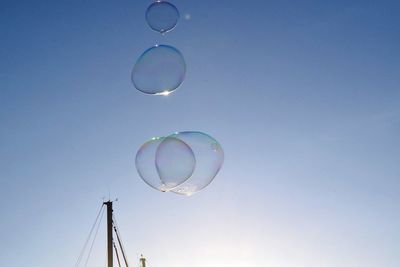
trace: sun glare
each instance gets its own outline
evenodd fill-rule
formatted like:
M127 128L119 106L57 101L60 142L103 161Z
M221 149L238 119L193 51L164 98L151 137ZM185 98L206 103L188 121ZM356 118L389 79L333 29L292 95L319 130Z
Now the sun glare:
M166 91L159 93L159 95L166 96L167 96L172 93L170 92L172 91Z

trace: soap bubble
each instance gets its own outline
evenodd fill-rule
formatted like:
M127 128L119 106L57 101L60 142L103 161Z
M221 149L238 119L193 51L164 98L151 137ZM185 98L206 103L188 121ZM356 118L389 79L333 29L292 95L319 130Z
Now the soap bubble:
M192 131L178 132L166 137L160 137L154 138L144 144L137 153L136 158L136 167L140 176L147 184L156 189L163 192L170 191L179 194L189 196L207 187L213 180L221 168L224 160L224 153L220 144L213 138L205 133Z
M192 174L195 169L196 164L196 160L193 152L191 148L185 143L179 139L172 137L166 137L158 146L155 159L156 167L159 177L164 184L168 188L174 188L178 186L190 178Z
M169 190L166 186L160 179L156 170L155 165L155 156L158 146L165 137L155 137L143 144L137 152L135 162L137 171L139 175L143 180L145 182L150 186L160 191L165 192Z
M168 95L179 87L183 82L186 72L186 63L180 51L173 47L168 45L156 45L145 51L138 59L132 71L131 79L135 87L140 91L147 94L158 95Z
M213 138L205 133L193 131L189 131L185 132L181 132L173 134L161 142L160 147L169 138L179 139L188 145L193 151L196 161L196 168L189 179L181 185L171 190L171 192L189 196L203 189L210 184L217 174L222 166L224 159L224 153L220 144Z
M180 17L178 9L172 4L166 1L160 1L158 0L149 6L146 12L146 20L151 29L152 29L163 34L172 30L177 24L179 17Z
M168 138L167 146L166 148L168 152L172 153L172 156L167 156L161 153L159 157L159 167L156 168L156 153L159 146L165 138L163 137L155 137L142 145L136 154L136 158L135 162L137 171L144 182L153 188L163 192L166 192L186 181L193 172L195 163L193 152L185 143L177 139ZM188 169L181 169L177 163L181 160L194 165L186 165ZM161 180L159 174L159 170L161 167L161 172L165 178L165 181ZM166 163L169 163L173 166L165 166ZM178 168L178 171L177 171L173 168Z

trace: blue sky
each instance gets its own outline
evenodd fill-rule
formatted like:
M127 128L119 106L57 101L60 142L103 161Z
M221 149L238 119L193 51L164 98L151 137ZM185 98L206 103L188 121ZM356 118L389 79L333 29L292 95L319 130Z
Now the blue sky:
M183 15L190 14L191 20L181 19L176 29L164 37L151 31L144 20L144 12L151 1L5 1L0 2L0 193L2 197L0 228L0 257L4 266L70 266L74 264L104 196L119 197L115 210L130 261L135 264L141 252L147 255L150 267L236 267L251 266L292 267L396 267L400 265L399 247L400 241L400 139L400 65L399 4L395 1L204 1L173 1ZM219 140L225 150L225 164L214 182L202 192L189 198L156 192L141 181L134 167L134 156L140 145L150 137L184 130L204 131ZM188 69L184 84L169 97L152 97L135 90L130 81L130 72L137 57L145 50L156 43L176 46L185 56ZM90 266L104 266L104 231L102 227Z

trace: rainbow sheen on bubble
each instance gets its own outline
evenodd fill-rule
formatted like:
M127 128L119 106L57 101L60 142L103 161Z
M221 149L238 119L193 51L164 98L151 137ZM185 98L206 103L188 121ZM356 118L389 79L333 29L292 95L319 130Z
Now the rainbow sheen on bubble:
M138 173L144 182L153 188L162 192L166 192L176 187L186 181L191 175L195 167L195 160L194 155L190 147L180 140L176 139L168 138L165 148L167 149L164 151L172 154L164 155L163 151L159 156L159 166L156 166L156 154L160 144L164 141L165 137L155 137L143 144L137 152L135 162ZM184 169L182 166L182 161L186 164ZM160 177L160 172L164 178L164 181Z
M147 22L151 29L158 32L163 34L168 32L174 29L178 22L180 15L178 9L172 4L166 1L156 1L149 6L146 11L145 17Z
M131 79L135 87L140 91L147 94L156 95L167 95L173 92L181 85L185 77L186 71L186 63L180 51L174 47L167 45L157 45L148 49L139 57L132 70Z
M180 185L188 179L190 178L194 170L195 170L196 162L194 154L191 148L185 143L179 139L172 137L165 137L162 141L158 146L156 153L155 162L156 167L160 180L169 188L174 188Z
M193 131L186 131L173 134L167 138L176 138L187 144L193 151L196 161L196 168L189 179L179 186L171 190L171 192L189 196L207 187L213 180L220 170L224 161L224 152L219 142L209 135L201 132ZM162 145L166 138L159 144Z

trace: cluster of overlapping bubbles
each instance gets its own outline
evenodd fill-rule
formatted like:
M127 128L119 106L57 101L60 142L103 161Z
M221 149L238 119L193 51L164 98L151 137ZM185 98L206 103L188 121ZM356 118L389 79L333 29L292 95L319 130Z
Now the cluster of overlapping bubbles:
M179 50L173 46L162 44L157 44L143 52L141 56L137 60L133 68L131 75L132 82L136 89L146 94L155 95L167 95L173 92L183 83L186 72L186 64L183 56ZM148 24L151 29L163 35L173 30L177 25L180 15L178 10L172 3L165 1L157 0L148 7L145 17Z
M191 131L185 132L177 132L165 137L155 137L144 143L137 152L135 161L137 170L140 176L148 185L157 190L164 192L172 192L178 194L189 196L207 187L213 180L221 168L224 160L224 152L219 142L209 135L201 132Z

